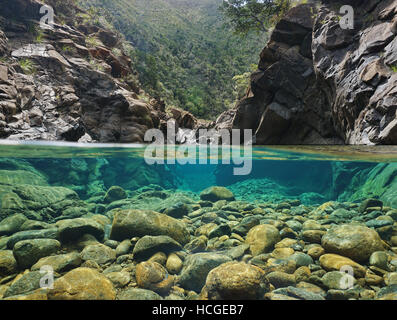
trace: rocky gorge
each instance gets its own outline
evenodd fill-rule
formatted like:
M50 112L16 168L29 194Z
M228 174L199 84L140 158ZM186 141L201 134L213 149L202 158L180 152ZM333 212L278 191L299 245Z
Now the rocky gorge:
M142 90L128 54L133 47L103 21L94 23L89 14L81 9L72 1L53 1L19 0L17 1L3 1L0 10L0 138L14 140L35 140L83 142L118 142L143 143L145 131L154 128L165 130L167 121L173 118L177 127L192 128L197 125L197 121L190 113L177 109L171 109L166 112L164 102L154 99ZM39 9L45 4L49 5L55 10L55 21L51 28L41 29L39 22L42 17Z
M275 27L268 43L262 51L257 71L252 74L250 87L245 98L232 110L227 111L216 120L216 128L254 129L257 144L359 144L364 145L397 144L396 97L396 21L397 4L395 0L373 0L369 1L353 0L350 1L313 1L294 7ZM354 12L354 29L341 29L340 22L343 16L339 10L345 5L351 5Z

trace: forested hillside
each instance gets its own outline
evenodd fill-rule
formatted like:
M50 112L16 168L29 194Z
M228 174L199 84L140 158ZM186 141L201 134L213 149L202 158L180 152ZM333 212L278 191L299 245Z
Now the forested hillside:
M266 41L264 34L260 35L253 33L243 38L233 34L232 28L226 25L224 17L218 9L222 2L221 0L83 0L79 4L99 16L105 16L117 30L121 32L132 45L134 50L130 53L144 89L153 96L163 99L169 105L173 105L189 111L200 118L213 119L223 111L231 107L238 98L238 83L244 89L245 77L237 77L253 70L252 65L257 65L259 54Z

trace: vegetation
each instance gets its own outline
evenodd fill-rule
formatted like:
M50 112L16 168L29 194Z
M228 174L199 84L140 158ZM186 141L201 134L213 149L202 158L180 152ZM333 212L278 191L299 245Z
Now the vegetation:
M213 119L222 112L234 105L237 95L234 77L246 74L251 71L251 64L258 64L259 54L266 42L266 34L259 35L253 32L247 32L244 37L236 36L231 24L226 22L219 8L222 4L222 0L87 0L80 2L80 6L90 10L90 14L96 14L101 17L106 17L107 21L123 34L131 46L129 53L133 61L134 69L138 72L143 89L153 96L162 99L169 105L176 106L189 111L200 118Z
M291 8L294 3L294 0L223 0L221 10L230 21L236 33L244 35L252 31L256 31L258 33L267 32L271 26L278 22L285 13Z
M19 65L25 74L34 74L36 71L36 67L33 61L29 59L22 59L20 60L19 61Z

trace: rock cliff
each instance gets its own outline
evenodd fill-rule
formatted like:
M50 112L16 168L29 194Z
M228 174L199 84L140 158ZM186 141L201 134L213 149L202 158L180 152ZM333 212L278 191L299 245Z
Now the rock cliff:
M334 1L315 1L294 7L276 26L268 43L261 54L258 70L252 74L250 87L245 98L239 102L235 109L221 115L216 122L216 128L249 128L254 130L257 144L397 144L397 93L396 89L397 79L397 0L378 0L362 1L352 0L341 3ZM354 29L341 29L340 21L344 14L340 14L341 6L350 4L354 10Z
M57 140L87 142L143 142L145 132L152 128L166 128L166 121L171 117L165 113L165 106L163 102L152 98L141 89L127 51L134 49L118 34L106 26L106 21L96 21L86 12L77 7L73 1L64 1L52 0L45 3L54 7L55 17L53 28L49 29L40 28L39 21L45 15L39 13L44 3L34 0L6 0L0 7L0 137L15 140ZM194 126L196 120L188 113L184 113L180 120Z

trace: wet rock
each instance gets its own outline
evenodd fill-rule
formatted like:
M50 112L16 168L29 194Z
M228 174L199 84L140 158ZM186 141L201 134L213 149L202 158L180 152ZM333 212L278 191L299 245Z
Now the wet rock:
M160 251L166 253L170 253L173 251L177 251L181 249L181 245L169 236L145 236L139 240L136 244L133 251L134 257L139 260L145 260L151 256L155 253Z
M221 224L212 230L208 233L208 237L209 239L217 237L220 237L224 235L230 235L231 233L231 229L229 225L227 224Z
M334 254L325 254L321 256L319 260L321 265L325 270L332 271L340 271L342 267L349 266L351 266L353 270L356 277L362 277L365 275L366 269L361 265L357 263L346 257Z
M187 244L186 244L184 248L188 251L192 253L195 253L205 251L207 244L207 239L205 236L201 236L199 237L194 239L190 242Z
M116 251L102 244L95 244L93 245L88 245L88 246L84 248L80 255L81 259L85 261L89 260L94 261L100 265L115 261L116 259Z
M166 268L170 274L179 274L183 267L183 263L179 256L173 253L169 255L166 264Z
M190 235L184 223L169 216L152 211L134 210L124 210L116 212L113 222L110 237L110 238L116 240L122 240L134 237L142 237L147 235L156 236L163 235L171 237L179 243L186 244L190 239Z
M259 225L252 228L247 234L246 243L250 245L250 251L254 256L262 253L266 253L272 250L275 244L281 240L280 238L279 231L274 227L270 225Z
M114 248L116 249L116 257L124 255L129 254L132 248L132 242L128 239L126 239L116 246L118 247Z
M232 201L235 199L233 194L231 191L224 187L220 187L214 186L216 187L210 187L206 189L200 193L200 199L204 201L208 201L215 202L221 200Z
M35 271L33 272L29 272L25 274L19 279L12 284L5 292L3 297L5 298L9 297L28 293L40 288L40 281L44 275L39 272L40 271Z
M386 252L382 251L378 251L372 253L369 260L369 264L372 266L374 266L384 270L388 270L388 255Z
M10 250L1 250L0 253L0 276L2 277L7 276L13 274L17 272L17 262L14 257L13 252Z
M261 299L266 289L262 286L265 281L265 274L263 270L257 267L241 262L227 262L215 268L209 273L203 289L200 296L210 299L208 300L242 300Z
M131 277L129 273L127 272L108 272L110 273L106 273L106 277L111 281L115 288L120 288L124 287L131 281Z
M37 262L41 258L51 255L55 253L60 249L61 245L59 241L51 239L33 239L31 240L26 240L20 241L16 243L13 249L13 253L17 261L20 268L29 268Z
M41 258L38 262L34 264L31 268L32 271L40 270L44 266L51 266L55 272L60 273L66 272L78 267L81 265L82 261L78 252L71 252L71 253L46 257Z
M168 274L166 269L161 265L155 262L151 262L143 262L137 265L136 270L136 277L137 283L140 288L147 289L151 290L163 295L168 293L174 284L174 277Z
M228 256L220 254L212 253L196 253L188 256L184 262L184 266L179 277L177 281L181 287L191 291L200 292L205 283L208 273L213 269L222 264L231 260Z
M179 202L178 202L165 210L163 213L174 218L181 218L189 213L189 207L185 203Z
M322 294L320 294L306 290L304 289L306 288L297 288L292 286L288 286L288 287L276 289L277 290L272 291L272 294L282 295L285 296L298 299L301 300L325 300L325 299Z
M49 229L37 230L21 231L16 233L9 237L8 241L7 242L7 248L12 249L13 249L16 243L23 240L42 239L51 239L58 240L59 238L58 229L56 228L53 228Z
M361 204L358 210L359 210L360 214L361 213L365 212L366 209L370 207L378 207L383 208L383 202L377 199L365 199Z
M372 253L376 251L381 251L384 249L382 241L377 232L369 228L358 225L342 225L331 229L324 235L321 242L322 246L327 252L339 254L343 256L348 257L358 262L363 262L367 261Z
M56 223L59 231L59 237L62 242L67 242L75 240L80 236L84 234L90 234L94 236L99 240L102 240L104 237L104 226L92 219L86 218L78 218L74 219L61 220Z
M0 236L6 235L10 235L20 231L21 227L27 220L27 218L22 214L16 214L2 220L0 223Z
M162 300L162 297L156 293L150 290L143 289L137 288L129 288L124 291L120 292L117 296L118 300L146 300L144 301L151 300Z
M112 186L107 192L104 198L104 202L107 203L109 203L127 198L127 194L124 189L118 186Z
M267 280L268 278L269 283L273 285L275 288L279 288L291 286L295 286L296 282L295 277L293 274L289 274L284 272L276 271L275 271L266 275Z
M332 271L327 273L322 277L322 281L325 287L329 289L345 289L347 284L349 284L354 285L356 282L356 278L346 273L341 272L337 271Z
M302 266L308 266L314 263L313 259L307 254L299 252L296 252L287 259L292 260L294 260L296 263L297 268L301 267Z
M97 271L93 269L80 267L69 272L65 275L54 282L54 288L48 292L48 299L51 300L114 300L116 297L116 293L111 281Z

